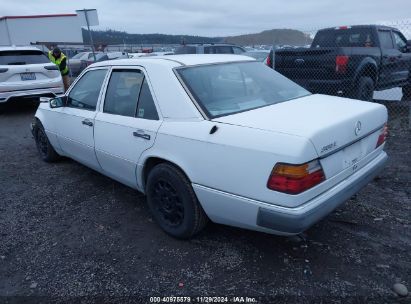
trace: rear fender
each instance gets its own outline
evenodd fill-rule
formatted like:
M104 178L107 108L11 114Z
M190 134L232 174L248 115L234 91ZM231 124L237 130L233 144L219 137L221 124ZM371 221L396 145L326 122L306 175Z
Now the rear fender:
M354 80L354 85L358 81L361 76L368 76L372 78L374 82L374 84L377 84L378 80L378 67L377 63L373 58L367 57L361 61L361 62L356 69L354 75L355 75Z

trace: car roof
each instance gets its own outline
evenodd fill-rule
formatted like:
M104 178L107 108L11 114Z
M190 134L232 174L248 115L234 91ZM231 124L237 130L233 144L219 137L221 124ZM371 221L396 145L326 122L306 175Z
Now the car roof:
M132 66L137 65L153 64L154 63L173 67L180 66L188 66L208 64L221 63L228 62L249 61L253 61L255 60L247 56L227 54L184 54L180 55L154 56L141 57L126 59L121 59L104 62L96 63L92 65L93 67L100 66L128 65Z
M38 51L42 52L41 51L39 48L30 46L0 46L0 51Z
M372 25L356 25L340 26L325 28L318 31L334 30L355 29L359 29L363 28L370 29L368 28L387 30L396 30L396 28L384 25L374 25L370 24Z

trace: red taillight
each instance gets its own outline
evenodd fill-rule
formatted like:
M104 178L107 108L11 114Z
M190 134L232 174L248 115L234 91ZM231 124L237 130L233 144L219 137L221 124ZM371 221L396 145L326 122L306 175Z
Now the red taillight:
M342 74L347 72L347 69L349 60L349 56L342 55L338 55L337 57L336 55L336 72Z
M388 128L387 124L385 124L379 136L377 141L376 148L378 147L384 143L388 135Z
M313 187L318 184L325 180L325 176L320 163L316 160L301 165L281 164L277 164L272 171L268 181L267 186L269 189L290 194L298 194Z
M266 65L270 67L272 67L272 61L270 55L269 55L266 60Z

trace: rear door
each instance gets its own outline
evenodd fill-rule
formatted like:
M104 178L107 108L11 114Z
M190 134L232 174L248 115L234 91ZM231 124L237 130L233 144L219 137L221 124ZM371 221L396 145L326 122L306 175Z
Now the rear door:
M139 158L142 153L153 145L158 130L161 124L160 116L155 103L148 79L144 71L140 68L119 67L112 70L104 98L104 104L101 108L95 119L95 144L96 154L99 162L106 174L119 181L132 187L137 188L137 178L136 171Z
M101 89L108 71L108 68L96 68L88 71L75 83L68 93L67 100L67 107L57 108L52 112L56 113L56 126L59 144L62 150L70 157L96 170L100 169L94 150L94 121L96 113L96 108L100 97Z

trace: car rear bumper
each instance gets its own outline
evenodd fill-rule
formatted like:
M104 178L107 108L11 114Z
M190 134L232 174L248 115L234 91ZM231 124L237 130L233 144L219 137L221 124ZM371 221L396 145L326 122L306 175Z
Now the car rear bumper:
M58 87L42 88L36 89L20 90L4 92L0 92L0 103L6 102L10 99L12 98L33 97L50 96L54 96L62 94L64 94L64 86Z
M290 235L301 233L323 218L346 201L372 180L383 168L387 161L388 157L385 152L381 152L379 155L355 173L320 195L300 206L293 208L284 207L250 199L195 184L192 185L205 212L213 222L259 231L275 234Z

